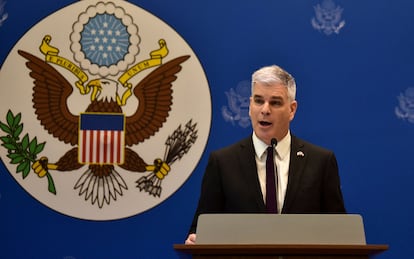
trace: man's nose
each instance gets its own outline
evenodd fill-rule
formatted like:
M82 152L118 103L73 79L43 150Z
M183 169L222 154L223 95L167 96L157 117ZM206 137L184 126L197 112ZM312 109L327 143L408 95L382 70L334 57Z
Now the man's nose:
M270 114L270 107L269 103L265 102L263 105L261 110L262 114Z

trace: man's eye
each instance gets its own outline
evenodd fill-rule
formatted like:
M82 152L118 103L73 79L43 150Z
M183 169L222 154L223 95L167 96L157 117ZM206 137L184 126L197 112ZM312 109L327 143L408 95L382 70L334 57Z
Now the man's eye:
M264 102L264 100L262 99L254 99L254 102L257 104L263 104Z
M272 106L281 106L282 104L282 102L278 100L273 100L275 101L271 101L270 104Z

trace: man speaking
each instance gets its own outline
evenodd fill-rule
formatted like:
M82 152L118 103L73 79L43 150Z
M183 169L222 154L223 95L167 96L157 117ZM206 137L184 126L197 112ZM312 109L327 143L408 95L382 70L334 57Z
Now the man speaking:
M197 209L185 244L196 244L196 232L198 215L208 213L272 213L297 214L346 213L340 183L337 161L333 152L298 138L290 132L290 123L293 119L297 108L295 80L290 74L278 66L272 65L260 69L253 73L249 110L249 114L253 129L252 135L234 144L211 153L209 159L202 182L201 191Z

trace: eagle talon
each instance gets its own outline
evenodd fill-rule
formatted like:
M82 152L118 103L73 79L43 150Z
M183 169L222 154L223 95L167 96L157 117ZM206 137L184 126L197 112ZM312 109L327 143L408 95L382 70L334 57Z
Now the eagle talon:
M157 178L161 180L167 175L170 170L171 170L169 165L165 162L158 158L154 160L154 165L150 165L146 167L147 172L148 171L152 171Z
M41 178L45 176L49 173L49 169L56 169L57 166L53 164L49 164L48 162L48 158L46 157L41 157L41 158L33 163L32 168L37 175Z
M145 190L144 191L155 197L160 197L162 190L161 183L170 170L170 166L164 161L163 162L162 160L158 158L154 160L154 165L150 165L146 166L146 171L151 171L152 173L146 176L144 176L140 178L136 181L137 185L137 186L140 190L141 191Z

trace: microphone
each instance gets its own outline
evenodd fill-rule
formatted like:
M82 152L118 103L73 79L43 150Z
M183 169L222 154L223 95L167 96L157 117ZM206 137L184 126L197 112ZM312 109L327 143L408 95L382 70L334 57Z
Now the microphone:
M272 138L271 140L271 144L274 149L277 145L277 142L276 138Z

